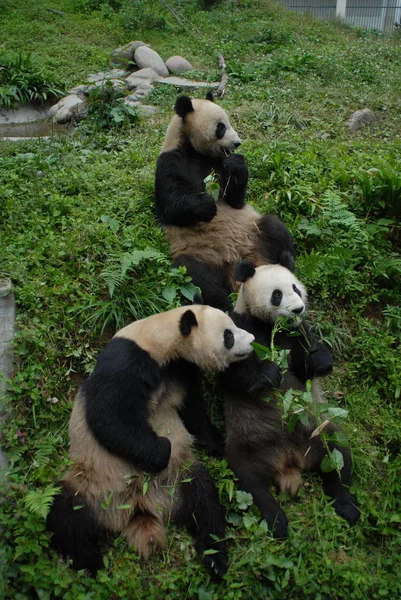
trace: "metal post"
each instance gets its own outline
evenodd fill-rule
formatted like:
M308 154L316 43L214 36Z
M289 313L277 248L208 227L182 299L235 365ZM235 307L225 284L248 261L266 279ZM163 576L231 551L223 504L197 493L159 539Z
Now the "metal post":
M392 34L394 30L394 26L396 19L397 0L382 0L385 4L384 9L384 14L383 33Z
M7 279L0 279L0 373L2 377L0 379L0 424L3 422L6 415L4 402L7 390L7 383L4 379L11 377L13 369L13 341L15 330L15 303L12 288L11 280ZM7 468L8 463L6 457L0 448L0 471Z
M341 18L343 20L345 19L346 13L347 0L337 0L336 3L336 16L337 18Z

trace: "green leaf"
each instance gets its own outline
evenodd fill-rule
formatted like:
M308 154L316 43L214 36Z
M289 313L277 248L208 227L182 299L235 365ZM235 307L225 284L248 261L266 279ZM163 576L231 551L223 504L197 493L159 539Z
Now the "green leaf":
M238 490L236 492L236 499L238 506L238 508L242 510L246 510L247 508L253 504L253 498L251 494L244 491Z
M85 505L77 505L73 507L73 510L76 511L81 509L85 507Z
M163 298L168 302L171 303L173 302L176 296L177 287L173 286L167 286L163 288L162 293Z
M339 450L335 449L329 454L324 457L321 463L321 468L323 472L330 472L334 470L340 472L344 465L344 461L343 456Z
M189 282L181 286L180 290L182 295L186 298L191 301L193 301L194 296L197 291L196 287L193 283Z
M259 358L263 360L270 357L271 355L271 350L265 346L256 342L253 342L252 345L253 348L258 357Z
M218 553L219 551L215 549L208 549L203 552L203 555L212 555Z
M328 407L327 411L327 415L331 418L333 418L337 417L342 419L346 419L348 415L348 410L343 409L339 407Z
M148 480L145 480L143 484L142 493L144 497L147 493L149 484Z
M233 512L230 512L227 517L227 522L234 525L235 526L242 526L243 523L242 518L241 516Z
M122 510L127 510L132 508L132 505L130 504L123 504L125 505L120 505L116 507L117 509Z
M249 514L245 514L243 517L243 522L246 529L248 529L258 521L258 519L255 515Z

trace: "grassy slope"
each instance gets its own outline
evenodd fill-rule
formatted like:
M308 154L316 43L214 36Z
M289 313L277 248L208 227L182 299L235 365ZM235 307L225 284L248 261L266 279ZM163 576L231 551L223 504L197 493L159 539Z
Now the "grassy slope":
M347 30L339 25L320 23L260 2L233 2L207 13L186 13L203 33L202 38L191 25L181 30L169 14L166 30L124 31L118 19L74 13L68 0L54 0L50 5L69 14L62 18L46 11L47 2L12 2L1 11L4 48L36 52L49 70L58 72L67 86L79 82L90 72L105 68L109 51L130 39L144 39L165 57L179 52L198 66L200 76L218 77L213 47L218 46L227 61L231 81L223 104L244 141L243 150L251 167L250 199L260 211L274 211L284 218L296 238L299 251L299 275L312 290L313 314L323 335L332 343L338 368L327 383L329 401L351 411L346 425L354 455L355 487L362 509L361 524L351 529L333 513L322 495L318 481L309 477L298 501L284 501L291 525L291 537L284 543L271 540L258 525L229 527L230 573L222 584L213 583L195 558L188 536L171 528L169 550L145 565L117 539L108 554L109 569L100 574L97 582L74 573L49 550L42 519L29 512L22 501L27 491L53 485L66 466L67 422L76 385L90 369L105 339L99 333L104 316L131 319L137 297L140 315L169 307L160 295L163 287L181 284L180 276L169 272L166 244L152 217L153 171L176 92L157 88L151 100L163 109L159 116L132 129L108 135L75 134L59 141L2 144L0 221L2 228L0 271L13 277L19 310L18 365L12 387L13 415L3 439L14 461L9 498L3 503L5 535L11 542L0 550L6 598L198 598L202 600L222 598L397 598L401 592L397 578L400 549L400 473L399 370L401 324L398 316L400 259L387 237L388 224L377 225L378 219L388 216L378 203L391 201L385 177L396 191L400 165L401 51L399 43ZM111 257L150 247L163 252L161 259L141 262L118 287L111 301L102 272ZM342 124L352 111L367 106L376 111L376 123L355 137ZM241 513L227 495L232 478L223 461L207 459L229 513ZM327 219L327 190L331 190L351 215L337 210ZM100 315L95 328L87 318ZM105 337L114 330L111 322Z

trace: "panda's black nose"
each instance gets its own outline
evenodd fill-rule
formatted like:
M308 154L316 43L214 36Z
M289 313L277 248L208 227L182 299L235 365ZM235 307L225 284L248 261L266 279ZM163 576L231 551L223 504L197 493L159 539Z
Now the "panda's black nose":
M235 142L234 143L235 148L238 148L241 144L241 142L239 141Z
M296 314L298 315L302 313L304 309L303 307L299 307L299 308L292 309L292 313Z

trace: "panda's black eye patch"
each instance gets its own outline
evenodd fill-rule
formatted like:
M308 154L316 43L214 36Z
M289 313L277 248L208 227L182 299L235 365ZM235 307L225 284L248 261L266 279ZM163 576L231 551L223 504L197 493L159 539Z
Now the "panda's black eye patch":
M295 284L293 284L293 291L297 294L302 298L302 294L300 290L299 290Z
M277 307L281 304L282 298L283 295L281 290L277 289L275 289L272 294L271 298L271 302L273 306Z
M225 348L229 350L230 349L234 346L234 342L235 340L234 335L232 331L228 329L227 328L224 332L224 344Z
M226 127L224 123L220 122L217 125L215 134L217 138L218 139L222 139L224 136L226 132Z

